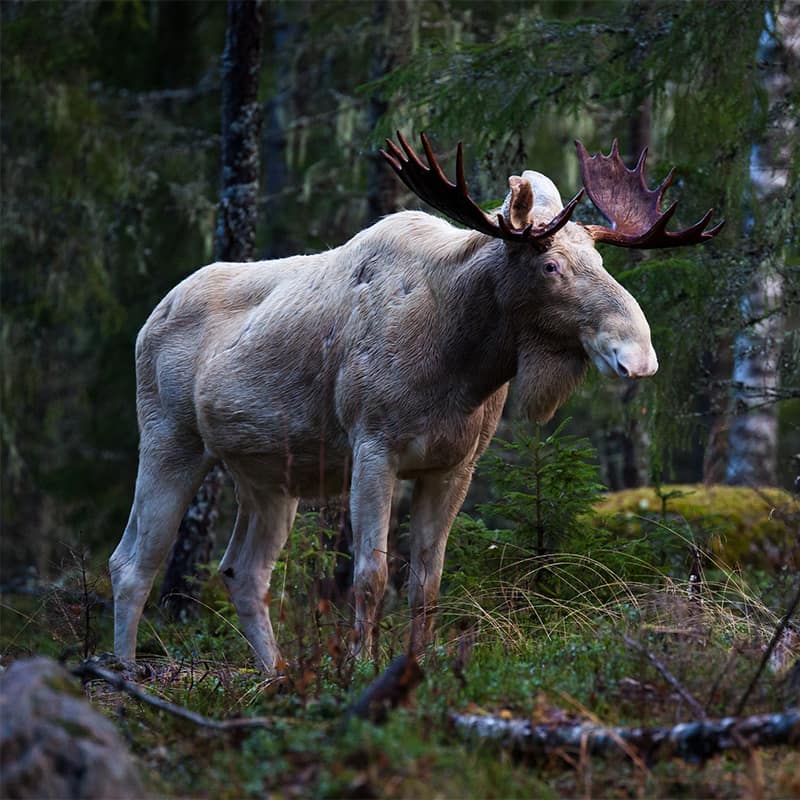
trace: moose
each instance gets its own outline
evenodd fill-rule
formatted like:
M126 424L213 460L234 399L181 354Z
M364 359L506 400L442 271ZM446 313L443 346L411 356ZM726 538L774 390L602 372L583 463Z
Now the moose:
M571 221L583 189L564 206L557 188L544 174L528 170L508 179L509 190L501 209L485 214L470 196L464 176L462 145L458 144L455 184L445 176L424 133L421 138L427 165L398 132L399 145L388 139L382 157L412 192L464 228L418 210L391 214L329 252L249 263L215 263L200 269L172 289L153 311L136 340L137 411L140 434L140 458L130 519L110 562L115 608L115 655L123 662L134 662L138 623L154 579L176 537L181 517L208 469L222 461L235 482L239 511L220 569L246 636L265 672L275 672L280 655L269 617L268 592L272 571L291 529L300 498L324 497L349 491L354 558L354 652L369 655L387 576L387 535L395 480L414 480L410 529L409 601L411 610L410 649L418 653L431 641L448 533L469 488L475 462L490 442L506 402L509 382L515 378L520 410L533 420L547 421L581 381L591 361L604 373L630 380L653 375L659 367L646 318L637 302L604 268L597 242L632 248L676 247L704 243L719 233L722 223L708 230L713 208L691 227L673 232L665 230L677 204L662 210L660 201L675 171L651 191L644 177L645 151L632 171L621 161L616 140L608 157L576 143L584 189L611 227Z

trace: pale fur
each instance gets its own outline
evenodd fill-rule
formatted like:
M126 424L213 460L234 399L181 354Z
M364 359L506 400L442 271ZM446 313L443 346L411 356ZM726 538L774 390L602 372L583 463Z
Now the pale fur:
M508 381L516 376L522 409L537 419L548 419L581 380L590 356L612 364L616 352L652 351L647 324L636 302L605 270L588 234L572 222L555 236L544 252L458 228L423 212L404 212L385 218L340 247L321 254L245 264L216 263L201 269L174 288L154 310L136 340L137 404L141 436L139 473L129 524L110 562L115 598L115 651L122 660L134 660L138 621L156 573L175 538L181 515L210 465L222 460L235 480L240 511L220 569L249 641L266 670L273 670L280 658L265 604L271 573L291 527L299 497L326 497L349 490L353 531L356 648L368 652L387 576L386 543L393 487L398 477L415 480L411 524L410 602L412 609L411 647L418 650L430 640L447 536L470 483L474 464L493 434L506 399ZM555 276L544 271L547 261L560 265ZM513 203L517 215L524 198Z

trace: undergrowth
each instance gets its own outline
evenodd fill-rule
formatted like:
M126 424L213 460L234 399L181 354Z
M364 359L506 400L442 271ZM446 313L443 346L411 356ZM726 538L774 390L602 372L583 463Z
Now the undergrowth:
M425 676L410 705L391 711L384 726L345 717L347 710L387 663L406 648L409 618L405 608L388 609L381 623L377 663L355 660L350 656L350 604L332 590L342 559L335 546L336 536L313 516L302 516L275 574L270 601L274 624L286 661L283 675L266 679L256 669L230 601L216 576L206 581L199 618L183 625L170 623L151 605L140 629L139 659L148 670L139 680L152 693L213 718L256 716L270 720L267 729L224 734L195 727L94 682L86 686L90 699L116 721L145 768L156 796L233 798L278 797L790 797L800 795L800 755L781 749L718 756L700 765L666 760L646 765L620 756L601 760L564 752L532 765L488 745L464 742L450 724L452 712L489 713L553 723L566 715L610 725L663 727L696 718L687 695L711 718L735 712L796 586L796 573L734 570L687 524L648 519L648 534L622 538L596 526L585 506L597 493L597 481L584 443L563 439L557 431L554 439L533 435L523 440L516 458L527 467L509 466L479 517L460 516L450 538L436 640L422 661ZM111 606L104 568L74 556L66 562L58 585L31 586L3 596L0 641L2 663L33 654L49 654L71 663L111 646ZM798 633L790 624L746 703L745 713L775 712L797 703L800 687ZM542 497L570 493L574 502L558 513L541 507Z
M426 676L411 707L394 710L383 727L356 720L343 727L343 714L391 657L402 649L406 623L404 610L391 614L384 622L380 665L352 661L347 653L347 628L338 620L342 610L324 609L320 618L331 618L330 635L317 647L309 637L308 609L299 604L284 609L284 636L292 648L306 641L306 659L290 666L285 677L267 680L256 672L231 607L221 598L192 625L173 625L158 619L156 608L148 612L140 658L151 670L142 681L152 693L211 717L262 716L272 721L268 730L224 735L201 730L93 683L87 688L92 701L117 720L159 795L222 797L430 797L605 796L692 797L791 796L798 791L799 756L784 750L715 758L703 766L660 762L643 769L622 757L582 762L567 754L530 766L488 746L466 744L452 731L448 715L454 711L498 713L546 721L566 712L612 725L670 725L692 718L692 712L648 660L624 644L623 634L634 638L659 659L712 717L732 713L782 610L765 604L742 573L723 572L704 583L700 599L690 593L688 581L668 578L652 567L650 582L634 584L614 576L598 557L509 555L508 547L482 589L453 584L444 596L437 643L423 661ZM69 660L82 646L74 638L81 626L54 623L63 612L63 598L26 596L4 604L3 661L58 645ZM763 675L746 713L780 710L793 700L790 668L777 662ZM503 579L506 558L516 579L544 570L595 576L568 583L570 600L545 592L525 591ZM97 618L99 642L110 642L110 617L107 610Z

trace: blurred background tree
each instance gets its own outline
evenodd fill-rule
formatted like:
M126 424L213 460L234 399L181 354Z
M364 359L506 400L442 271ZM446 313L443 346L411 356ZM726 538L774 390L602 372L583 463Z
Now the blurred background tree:
M790 487L798 468L791 456L800 450L800 307L796 235L798 155L797 3L760 0L717 2L519 2L276 0L264 4L265 61L258 93L264 115L256 258L315 251L340 244L377 215L417 203L375 167L374 149L395 125L411 136L426 128L442 153L464 139L472 193L489 203L503 199L506 177L529 167L548 173L568 195L579 183L572 139L607 150L614 136L631 163L642 145L650 144L649 173L653 184L675 163L679 176L669 195L680 200L680 222L691 223L712 204L729 224L710 247L636 254L607 248L606 265L636 295L650 319L662 369L620 402L619 389L594 377L565 410L572 434L589 435L600 456L604 481L613 488L652 479L768 481ZM220 57L225 44L226 6L222 3L122 0L112 3L3 3L2 8L2 356L2 566L5 578L30 564L46 574L58 543L80 537L105 559L119 536L130 506L136 466L133 348L136 333L158 300L180 279L213 258L220 166ZM766 409L777 426L768 441L775 472L742 478L732 466L754 452L738 429ZM751 295L757 285L780 285L769 297L767 334ZM740 371L747 352L765 369L755 384ZM783 175L766 190L753 180L767 169ZM759 338L770 354L760 358L751 337Z

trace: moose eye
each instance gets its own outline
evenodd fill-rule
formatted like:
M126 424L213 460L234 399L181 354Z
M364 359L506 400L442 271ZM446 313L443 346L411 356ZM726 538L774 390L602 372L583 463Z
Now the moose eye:
M560 269L558 263L554 261L549 261L545 263L543 268L545 273L550 274L556 274L560 272Z

